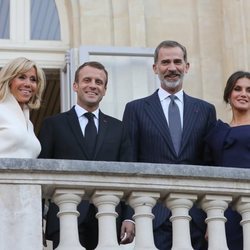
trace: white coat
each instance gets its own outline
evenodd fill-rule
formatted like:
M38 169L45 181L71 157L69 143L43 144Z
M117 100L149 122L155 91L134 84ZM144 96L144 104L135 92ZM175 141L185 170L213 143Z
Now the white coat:
M21 108L14 96L10 93L4 100L0 102L0 158L37 158L41 150L40 144L34 132L33 125L29 118L29 109L26 105L23 110Z

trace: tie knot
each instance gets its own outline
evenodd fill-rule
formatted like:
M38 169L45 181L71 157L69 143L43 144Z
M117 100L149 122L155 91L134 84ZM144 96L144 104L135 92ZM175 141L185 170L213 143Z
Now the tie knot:
M84 116L89 120L87 121L92 121L94 117L94 114L90 112L85 113Z
M170 95L169 97L173 103L173 101L176 101L174 100L178 98L174 95Z

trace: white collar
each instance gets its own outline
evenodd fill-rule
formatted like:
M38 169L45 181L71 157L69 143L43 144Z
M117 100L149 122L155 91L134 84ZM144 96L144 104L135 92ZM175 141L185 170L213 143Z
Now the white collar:
M78 117L78 118L80 117L84 114L88 112L90 112L86 110L77 104L75 106L75 110ZM99 118L99 108L96 109L96 110L92 112L98 120Z
M159 87L158 94L160 101L162 101L169 97L171 94L165 90L161 87ZM174 94L181 102L182 104L183 102L183 89L181 89L181 90Z

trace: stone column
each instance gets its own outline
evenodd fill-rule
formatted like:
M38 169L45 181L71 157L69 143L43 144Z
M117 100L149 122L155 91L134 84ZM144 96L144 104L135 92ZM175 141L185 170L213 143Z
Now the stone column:
M241 224L243 228L243 249L250 249L250 236L249 238L250 232L250 197L240 197L235 206L237 211L241 214L242 218Z
M227 244L226 240L225 227L226 218L224 217L224 213L227 207L228 207L228 203L232 200L232 197L228 196L218 195L205 195L201 202L202 209L207 213L207 219L206 219L208 234L208 250L228 250Z
M172 214L170 221L172 222L173 234L173 239L172 250L191 250L193 249L191 244L190 229L189 223L191 219L189 215L189 211L192 206L193 206L193 202L197 199L197 195L187 194L178 194L172 193L167 197L166 202L167 207L171 210Z
M0 247L1 250L23 249L28 250L43 250L42 239L42 207L41 203L42 199L41 194L41 186L37 185L7 184L1 184L0 187Z
M135 245L134 250L156 250L157 248L155 247L153 235L153 228L152 221L154 217L152 213L152 209L160 195L159 193L149 192L132 192L129 199L129 203L133 209L134 209L135 213L133 217L135 221Z
M98 214L97 212L96 216L98 220L98 230L99 234L98 245L96 249L97 250L119 250L120 248L117 240L116 219L118 215L115 210L116 207L120 201L120 199L123 195L123 191L96 190L92 197L92 200L94 204L98 209Z
M75 189L56 189L53 196L53 200L58 207L59 207L59 211L57 215L60 221L60 239L59 246L55 250L82 250L86 248L82 247L79 241L78 227L77 218L79 216L79 212L77 210L77 205L80 203L85 192L83 190Z

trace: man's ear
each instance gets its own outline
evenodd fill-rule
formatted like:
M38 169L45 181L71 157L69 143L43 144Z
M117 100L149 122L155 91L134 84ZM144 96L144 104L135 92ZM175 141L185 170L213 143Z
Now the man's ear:
M186 73L188 72L190 67L190 63L188 61L186 64L185 74Z
M155 65L154 63L152 67L155 74L158 74L158 70L156 64Z
M106 94L107 88L107 83L104 88L105 92L104 90L103 96L107 95Z
M73 85L73 89L76 93L78 89L78 83L74 82Z

